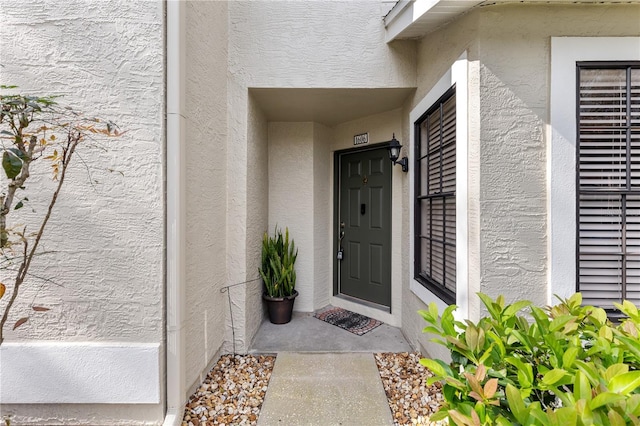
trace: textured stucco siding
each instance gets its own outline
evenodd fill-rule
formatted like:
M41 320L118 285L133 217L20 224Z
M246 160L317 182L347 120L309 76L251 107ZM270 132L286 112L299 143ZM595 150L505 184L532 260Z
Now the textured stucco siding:
M227 65L227 43L210 41L224 41L228 37L226 13L228 5L224 2L187 2L186 7L186 91L185 95L186 149L186 270L185 330L186 368L185 386L189 389L200 382L207 372L208 367L219 354L225 338L225 320L229 311L226 295L219 290L227 284L226 253L226 217L227 89L226 75Z
M640 5L585 5L581 8L556 6L494 7L485 9L481 16L480 68L481 84L481 152L482 266L482 291L494 296L504 294L510 300L525 298L539 305L550 303L547 285L547 144L545 127L549 119L549 94L550 46L551 36L619 36L640 34Z
M482 311L475 291L482 291L494 297L502 293L510 301L525 298L539 305L549 304L548 269L547 200L547 127L549 116L550 41L552 36L623 36L640 34L640 5L613 4L570 6L546 5L508 5L483 7L421 40L419 51L419 85L416 102L429 90L441 67L447 67L452 61L451 57L467 45L469 56L469 177L468 186L469 218L469 275L467 279L470 298L469 316L476 320ZM414 312L426 306L408 290L405 297L406 313L403 317L403 329L411 341L437 356L443 356L442 351L418 332L425 324Z
M162 3L134 4L122 1L97 2L41 2L25 3L1 2L3 24L0 30L1 77L3 84L17 84L22 92L62 96L59 101L84 112L113 120L127 133L120 138L109 140L106 154L98 149L78 152L91 172L89 176L79 157L62 193L43 242L43 249L55 251L41 262L35 261L33 274L53 279L58 285L48 285L41 289L41 281L28 285L13 315L17 319L34 297L52 309L47 315L37 316L14 333L6 333L9 339L48 339L160 341L162 336L163 191L162 185L163 49ZM43 213L46 200L33 191L38 185L27 186L37 218ZM33 179L49 187L49 169L35 173Z
M314 281L313 273L314 257L314 231L313 227L314 203L313 169L314 155L314 123L269 123L269 234L272 235L276 226L283 231L288 226L290 237L294 239L298 252L296 263L297 282L296 288L300 294L294 304L294 311L313 311Z
M34 260L32 275L14 309L10 323L25 314L32 302L48 307L50 311L32 316L28 322L14 332L7 327L7 341L49 340L85 342L142 342L163 345L163 246L164 230L163 211L164 51L163 2L93 1L40 1L18 2L2 0L0 4L2 23L0 27L0 74L2 84L19 85L20 92L44 95L61 95L60 102L83 112L112 120L126 133L122 137L108 141L108 150L80 150L42 241L42 248L53 252ZM69 406L3 406L2 414L14 414L16 423L31 421L58 422L62 414L69 423L112 424L159 423L163 415L162 403L141 407L88 404L80 410ZM36 189L40 184L51 188L49 169L35 172L26 189L34 212L26 223L33 223L44 213L46 201ZM50 278L56 284L47 284L32 277Z
M258 269L261 265L261 243L264 232L268 230L269 193L268 146L268 127L267 120L261 108L249 97L248 136L247 140L248 146L247 170L248 176L247 192L248 196L246 246L247 251L246 278L249 282L244 286L245 291L244 314L244 326L238 328L241 334L240 345L243 351L247 350L264 317L264 310L262 300L262 293L263 285L258 273Z
M384 28L378 7L372 7L371 1L256 2L235 1L229 3L230 17L230 28L234 29L230 41L230 72L234 78L250 87L412 87L415 82L415 60L413 44L404 42L387 45L384 41Z
M314 266L313 275L314 284L313 307L317 309L328 305L332 291L332 283L333 237L330 225L333 212L332 208L333 202L330 181L332 166L332 156L329 148L333 140L333 129L319 123L314 123L313 130L313 231Z

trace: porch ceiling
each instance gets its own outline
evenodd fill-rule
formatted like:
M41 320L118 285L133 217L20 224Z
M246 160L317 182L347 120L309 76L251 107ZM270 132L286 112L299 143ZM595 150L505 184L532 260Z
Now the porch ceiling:
M263 110L268 121L281 122L318 122L330 126L387 111L401 107L407 98L414 92L416 88L338 89L285 88L251 88L250 93Z

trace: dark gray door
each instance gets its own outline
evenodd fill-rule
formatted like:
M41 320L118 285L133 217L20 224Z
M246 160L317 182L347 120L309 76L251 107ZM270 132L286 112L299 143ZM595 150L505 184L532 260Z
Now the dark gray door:
M339 293L390 308L391 298L391 228L391 164L386 147L359 152L340 154L339 159L339 188L338 237L343 236L338 245L342 251L341 258L338 262L338 289Z

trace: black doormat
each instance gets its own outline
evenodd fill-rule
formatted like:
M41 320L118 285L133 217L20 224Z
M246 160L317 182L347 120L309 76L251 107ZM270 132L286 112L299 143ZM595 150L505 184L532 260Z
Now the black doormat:
M333 308L322 312L318 312L314 314L314 317L333 325L337 326L357 335L361 336L383 324L382 322L341 308Z

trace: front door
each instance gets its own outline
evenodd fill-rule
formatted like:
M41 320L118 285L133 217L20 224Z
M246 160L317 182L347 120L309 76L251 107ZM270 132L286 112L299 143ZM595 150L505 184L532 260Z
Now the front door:
M336 235L338 249L337 260L337 293L386 307L391 307L391 170L392 164L388 156L387 147L337 154L338 180L338 199Z

